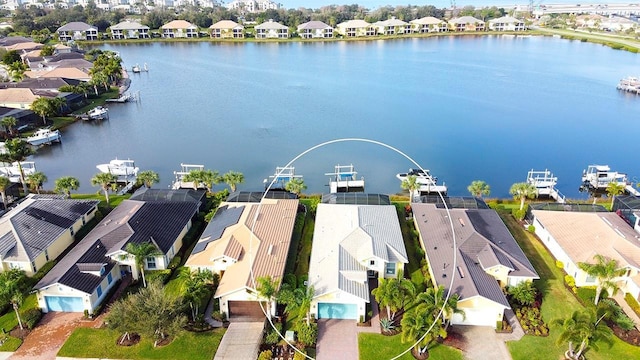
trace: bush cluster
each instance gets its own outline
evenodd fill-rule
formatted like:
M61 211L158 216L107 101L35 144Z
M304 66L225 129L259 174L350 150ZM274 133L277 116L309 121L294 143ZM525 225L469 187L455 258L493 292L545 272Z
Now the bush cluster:
M549 332L548 326L544 322L539 308L531 307L524 307L516 309L516 315L520 322L523 329L526 334L538 336L547 336Z
M167 283L170 277L172 272L171 269L165 269L163 270L152 270L147 272L146 275L146 282L149 283L155 281L159 281L163 284Z
M42 316L42 311L38 308L31 308L22 313L22 319L27 328L32 329L36 326Z
M269 345L273 345L277 344L280 340L280 336L279 334L282 330L282 323L274 323L273 326L275 328L268 327L265 334L264 343Z
M625 296L625 300L628 304L634 311L639 317L640 315L640 305L636 299L629 293L626 293Z

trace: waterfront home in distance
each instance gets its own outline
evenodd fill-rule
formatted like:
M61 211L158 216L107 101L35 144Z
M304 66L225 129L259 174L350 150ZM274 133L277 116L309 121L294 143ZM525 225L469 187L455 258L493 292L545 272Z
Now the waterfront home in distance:
M254 27L256 33L255 35L257 39L272 39L277 38L284 39L289 38L288 27L279 23L275 22L271 18L268 21Z
M110 27L111 35L112 39L145 39L150 38L149 30L151 29L148 26L140 24L139 22L126 20L119 23Z
M419 19L411 20L410 23L412 27L412 32L416 33L445 32L449 30L448 25L445 21L434 17L424 17Z
M29 42L23 42L17 43L7 46L3 47L8 51L10 51L14 50L19 52L20 53L41 49L44 45L40 43L38 43L31 41L27 41Z
M98 40L98 31L97 27L88 24L83 22L70 22L57 29L58 38L60 42L65 42L73 40Z
M33 275L48 262L54 260L73 243L75 233L94 217L99 202L91 200L78 200L66 199L61 196L40 195L30 194L14 208L5 213L0 219L0 272L15 269L23 270L29 276Z
M526 27L524 21L515 18L510 16L505 16L495 19L489 20L489 30L498 31L522 31L526 30Z
M234 0L224 5L227 8L231 10L240 10L244 12L254 13L261 12L272 9L275 10L279 9L281 7L280 3L275 2L270 0Z
M222 20L213 24L209 27L210 31L210 35L212 38L229 39L235 39L244 38L244 26L230 20Z
M342 35L345 37L355 37L372 36L376 35L376 28L371 24L363 20L348 20L350 21L343 22L337 25L335 29L337 33Z
M393 17L390 19L377 22L371 25L376 28L376 33L384 35L397 35L411 33L411 25L408 23Z
M503 288L539 278L538 274L496 212L488 207L482 200L474 198L445 198L450 208L449 212L439 203L411 203L414 222L427 257L430 275L436 286L443 285L447 292L451 286L452 291L460 296L457 307L465 312L465 316L454 314L452 324L496 327L496 323L503 320L504 312L510 306L503 292ZM452 227L455 232L455 244L453 240Z
M137 200L125 200L114 209L38 282L34 288L37 293L38 303L43 312L55 311L76 312L93 312L105 298L107 293L124 274L131 273L134 279L139 278L140 274L133 255L129 254L126 250L128 244L152 243L158 251L159 255L147 257L144 261L144 268L150 270L166 269L169 263L182 246L183 237L191 227L193 217L197 215L204 193L191 190L157 190L175 194L171 196L160 196L148 197L145 201Z
M308 284L314 287L315 292L311 305L311 313L318 319L350 319L358 321L366 316L366 304L370 302L370 278L395 278L408 261L395 205L390 204L388 196L384 195L357 193L326 194L317 208L309 270Z
M321 38L332 38L334 29L330 26L320 21L311 21L302 24L298 26L297 31L299 36L304 39Z
M258 302L267 300L259 297L254 281L258 278L267 276L274 280L281 282L285 268L298 207L298 200L294 198L288 199L265 199L260 202L261 193L252 202L246 192L237 192L230 195L227 201L221 204L216 213L209 223L185 264L190 270L205 269L220 274L221 278L214 297L219 302L220 310L228 315L230 321L251 319L260 321L264 320L264 314ZM271 314L275 314L275 308L271 308Z
M574 278L577 287L588 286L596 286L598 280L579 268L579 262L595 264L594 255L600 255L618 262L618 267L628 270L623 276L614 279L623 293L629 293L636 299L640 301L640 241L637 234L625 220L615 213L607 212L592 212L531 210L532 222L536 234L556 259L561 262L566 273Z
M35 94L33 89L25 88L8 88L6 89L0 89L0 106L18 109L29 109L31 104L41 96Z
M466 32L485 31L485 22L481 20L471 16L461 16L463 17L456 18L449 20L449 26L452 31L461 32Z
M64 78L78 80L87 82L91 80L91 77L88 73L88 68L87 72L75 67L56 67L54 68L47 66L48 67L37 70L33 70L27 71L23 74L27 77L36 79L41 78Z
M198 38L198 27L184 20L175 20L166 24L161 27L162 33L163 38Z

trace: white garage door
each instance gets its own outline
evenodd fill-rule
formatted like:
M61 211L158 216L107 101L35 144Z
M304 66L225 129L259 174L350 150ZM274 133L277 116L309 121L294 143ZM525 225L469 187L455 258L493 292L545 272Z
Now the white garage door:
M498 316L497 310L493 308L486 310L471 309L465 308L465 319L463 319L461 315L455 313L452 320L452 324L463 325L485 326L489 326L495 328Z

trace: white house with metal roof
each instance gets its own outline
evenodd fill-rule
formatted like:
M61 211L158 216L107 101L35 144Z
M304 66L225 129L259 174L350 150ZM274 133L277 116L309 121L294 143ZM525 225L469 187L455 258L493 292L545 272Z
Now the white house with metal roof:
M285 39L289 37L288 27L284 25L274 21L270 18L269 20L261 24L255 26L254 28L256 32L254 36L258 39L278 39L276 38Z
M340 23L336 27L335 32L345 37L353 37L372 36L376 36L376 27L369 23L364 20L356 19Z
M98 31L97 27L88 24L83 22L71 22L64 25L57 29L58 38L62 42L73 40L98 40Z
M320 21L309 21L298 26L297 31L299 36L304 39L321 38L332 38L334 29L330 26Z
M110 27L111 35L112 39L146 39L151 37L149 33L150 27L143 25L136 21L125 20L117 24Z
M526 30L526 26L523 20L518 19L510 16L503 16L503 17L492 19L488 21L489 25L489 30L496 31L522 31Z
M485 27L485 22L481 20L471 16L461 16L463 17L454 18L448 21L451 30L458 32L467 32L484 31Z
M410 23L412 27L412 32L416 33L445 32L448 31L448 26L447 22L437 18L433 17L424 17L419 19L411 20Z
M464 311L465 316L454 314L452 324L496 327L497 322L503 320L504 312L510 306L503 292L504 287L517 285L522 282L539 279L538 274L496 212L486 207L473 209L463 208L454 208L449 211L432 203L412 203L414 221L427 257L431 277L437 286L444 285L446 292L450 289L460 296L458 308ZM455 231L455 244L453 235Z
M377 29L377 33L383 35L393 35L406 34L411 33L411 25L404 21L398 19L394 17L393 18L374 23L373 26Z
M366 315L366 304L370 302L369 277L384 278L394 278L408 261L395 206L391 205L362 205L321 203L317 208L309 270L308 284L314 287L315 293L311 306L311 312L318 319L329 318L358 320Z
M54 260L73 243L75 233L93 218L97 209L98 201L66 199L60 196L49 196L32 194L0 218L0 272L6 271L10 269L22 269L29 276L33 275L48 262Z

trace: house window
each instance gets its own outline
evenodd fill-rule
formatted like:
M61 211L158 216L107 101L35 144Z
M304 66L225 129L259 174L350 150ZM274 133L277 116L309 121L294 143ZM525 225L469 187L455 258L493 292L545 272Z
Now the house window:
M71 237L72 236L74 235L74 231L73 227L74 226L70 227L69 231L70 230Z
M395 274L396 264L394 263L387 263L386 266L386 274L391 275Z
M374 266L375 264L375 260L370 260L370 266Z
M101 285L98 285L97 289L96 289L98 297L99 297L103 294L102 293Z
M110 272L107 276L108 284L111 284L113 279L111 274Z
M44 254L45 254L45 258L48 263L49 259L48 249L45 249Z
M585 282L590 283L595 283L596 279L596 277L592 276L587 276Z
M32 270L35 274L36 270L37 272L36 268L35 261L32 261L31 264Z
M154 257L147 257L147 268L150 269L156 269L156 258Z
M86 224L86 220L84 214L82 217L82 224L85 225Z

